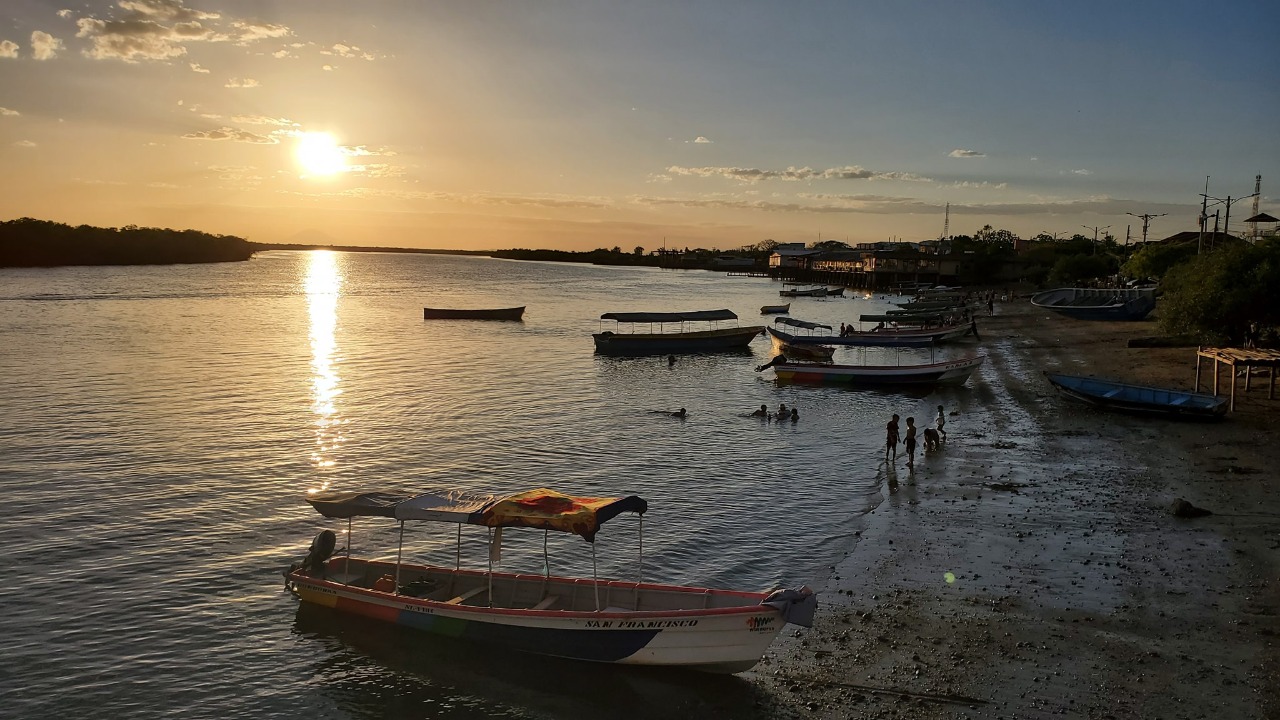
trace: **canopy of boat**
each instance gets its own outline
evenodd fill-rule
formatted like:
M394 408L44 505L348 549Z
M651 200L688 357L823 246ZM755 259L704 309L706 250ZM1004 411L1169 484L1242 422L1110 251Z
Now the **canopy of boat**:
M638 496L618 497L571 497L546 488L541 488L505 496L500 496L462 491L446 491L409 495L381 492L351 493L316 493L306 499L320 514L333 518L349 518L361 516L389 517L399 520L420 520L502 527L526 527L574 533L591 542L602 524L624 512L645 513L648 502Z
M942 313L913 313L911 314L896 314L892 315L878 314L863 314L859 316L859 322L891 322L909 324L914 324L922 322L939 322L948 317L948 314Z
M666 313L604 313L600 319L611 319L619 322L638 323L661 323L674 322L735 320L739 316L727 309L719 310L697 311Z
M775 318L775 323L781 323L810 330L817 329L822 329L833 330L832 326L828 325L810 322L788 317Z

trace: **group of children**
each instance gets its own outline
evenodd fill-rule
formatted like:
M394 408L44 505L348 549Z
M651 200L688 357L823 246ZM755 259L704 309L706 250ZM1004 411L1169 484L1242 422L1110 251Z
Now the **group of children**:
M776 420L779 422L789 419L793 423L799 420L798 408L794 408L788 409L785 403L781 403L776 415L770 413L766 404L761 404L760 409L751 413L749 417L761 417L767 420Z
M922 432L926 451L936 449L947 439L945 430L946 418L944 407L939 404L936 420L936 428L927 428ZM899 438L899 416L895 413L887 425L886 454L886 460L892 459L896 461ZM907 467L913 469L917 430L914 417L907 417L906 422L907 426L906 435L903 441L907 455Z

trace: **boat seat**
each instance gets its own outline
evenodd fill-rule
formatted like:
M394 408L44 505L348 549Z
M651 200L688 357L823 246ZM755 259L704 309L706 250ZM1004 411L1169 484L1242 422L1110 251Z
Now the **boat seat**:
M1184 405L1189 401L1190 397L1188 396L1181 396L1169 402L1170 405L1177 406Z
M560 599L558 595L548 595L530 609L534 610L546 610Z
M469 599L479 594L487 591L487 587L483 586L479 586L463 593L449 600L445 601L445 604L460 604Z
M1122 388L1117 388L1109 391L1101 396L1105 398L1110 398L1116 396L1122 392Z
M326 573L324 579L328 581L346 585L351 585L364 578L364 572L360 571L348 573L341 572L337 573Z

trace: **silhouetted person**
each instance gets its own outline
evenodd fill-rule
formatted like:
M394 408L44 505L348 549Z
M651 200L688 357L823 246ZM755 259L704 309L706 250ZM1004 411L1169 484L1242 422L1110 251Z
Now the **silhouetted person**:
M886 427L887 431L886 442L886 461L890 458L892 452L892 457L896 462L896 447L899 441L899 428L898 424L899 416L894 414Z
M908 459L906 464L908 468L913 468L914 462L914 455L916 444L916 434L917 430L915 426L913 416L906 419L907 426L904 444L908 455Z
M798 422L799 416L797 408L792 408L791 412L790 417L792 423Z
M943 405L938 405L938 414L936 420L936 430L942 440L946 440L946 432L944 428L946 423L946 418Z
M753 412L750 416L757 417L768 417L768 409L766 404L762 404L759 410Z
M668 362L669 366L674 365L676 362L676 357L673 355L669 355L668 360Z

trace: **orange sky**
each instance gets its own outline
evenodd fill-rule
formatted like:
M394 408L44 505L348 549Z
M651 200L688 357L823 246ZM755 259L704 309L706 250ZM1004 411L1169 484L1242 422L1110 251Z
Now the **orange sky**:
M1153 238L1193 228L1207 175L1212 197L1248 195L1259 172L1264 178L1262 209L1268 209L1267 178L1280 182L1275 43L1239 28L1229 56L1185 51L1203 32L1201 12L1158 4L1110 9L1106 25L1086 11L980 3L953 8L907 2L884 7L814 6L800 14L771 3L646 4L594 3L246 2L119 0L68 7L16 1L0 12L0 219L28 216L76 224L165 226L239 235L255 241L483 249L696 246L731 249L769 238L781 241L923 239L940 236L948 202L952 235L994 224L1028 237L1040 232L1141 234L1141 221L1128 214L1166 214L1152 221ZM1251 214L1248 201L1231 209L1234 222Z

